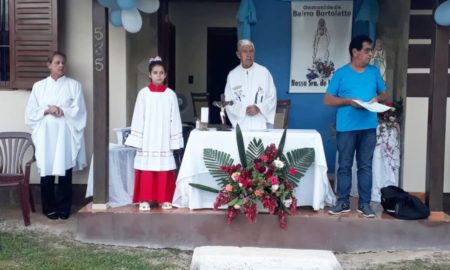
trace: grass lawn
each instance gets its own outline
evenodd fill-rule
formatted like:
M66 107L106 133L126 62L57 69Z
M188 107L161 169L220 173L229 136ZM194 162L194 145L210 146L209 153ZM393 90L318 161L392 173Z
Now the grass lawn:
M450 265L439 264L435 264L428 262L427 262L420 260L415 260L417 261L395 263L395 265L381 266L372 268L368 268L365 270L418 270L446 270L450 269Z
M14 269L47 270L76 269L152 269L187 269L189 266L192 252L169 249L156 249L119 247L79 243L79 242L45 234L40 234L33 232L8 232L0 231L0 269L16 270Z

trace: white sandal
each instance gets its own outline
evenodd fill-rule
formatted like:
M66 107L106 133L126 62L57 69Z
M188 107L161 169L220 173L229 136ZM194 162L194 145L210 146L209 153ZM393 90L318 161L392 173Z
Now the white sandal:
M148 202L141 202L139 205L139 211L149 211L151 210L150 206Z
M171 203L169 202L165 202L161 204L161 208L165 210L171 209L173 208Z

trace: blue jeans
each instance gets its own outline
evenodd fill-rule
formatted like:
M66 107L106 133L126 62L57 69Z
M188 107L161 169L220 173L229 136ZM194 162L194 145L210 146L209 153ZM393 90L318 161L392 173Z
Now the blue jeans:
M355 152L356 150L357 174L358 182L359 204L366 203L370 203L371 199L372 179L372 162L374 149L376 145L376 129L368 129L364 130L360 130L343 132L337 132L337 145L339 156L338 160L337 191L337 195L340 201L348 203L352 184L352 169Z

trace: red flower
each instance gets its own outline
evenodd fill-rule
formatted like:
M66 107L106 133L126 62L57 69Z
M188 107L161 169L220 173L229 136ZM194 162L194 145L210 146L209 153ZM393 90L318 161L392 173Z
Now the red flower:
M287 225L287 216L285 211L281 210L278 212L279 224L281 229L284 229Z
M216 201L214 203L214 210L216 210L221 206L227 204L231 201L230 193L223 191L221 191L216 198Z
M249 202L245 204L243 208L243 212L244 212L247 218L250 223L254 223L254 222L256 218L257 208L255 203L254 203L250 200Z
M296 169L293 167L291 167L289 171L289 174L294 175L296 173Z
M269 161L269 156L265 155L264 154L261 158L262 161L267 162Z
M247 178L242 178L240 179L240 183L241 183L243 188L247 188L251 183L251 181Z
M231 223L238 213L238 210L233 207L229 207L228 210L227 216L227 220L226 222L227 224L231 224Z
M268 209L269 213L273 215L275 212L277 204L276 200L269 196L264 196L262 200L263 206Z
M294 215L296 214L297 206L297 199L294 197L292 197L292 202L290 208L291 214Z

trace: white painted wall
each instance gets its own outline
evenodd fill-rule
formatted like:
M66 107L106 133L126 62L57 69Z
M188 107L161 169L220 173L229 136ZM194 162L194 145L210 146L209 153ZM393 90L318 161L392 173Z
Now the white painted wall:
M239 7L239 3L202 3L177 1L169 3L169 17L171 22L175 25L176 29L176 91L184 93L190 101L190 92L205 92L207 80L206 68L207 62L207 27L237 27L236 16ZM182 121L193 121L193 112L191 106L182 115ZM194 75L194 84L188 84L188 75ZM235 57L235 55L230 55L230 57Z
M428 98L419 98L407 97L405 103L404 115L405 119L404 138L403 166L402 171L402 185L403 189L409 192L425 192L426 180L426 163L427 141L428 117Z
M62 11L64 15L60 24L60 50L66 53L67 57L67 75L81 82L83 86L84 93L88 114L88 120L85 135L88 161L90 161L93 149L93 90L92 47L92 7L91 1L74 1L66 0L61 2ZM124 29L110 28L110 128L125 126L126 112L126 49L126 37ZM0 131L31 131L24 123L24 111L30 92L29 90L0 90ZM83 172L74 172L73 183L87 183L88 167ZM36 168L32 168L31 183L39 183L39 177ZM115 137L112 132L110 138L115 142Z

